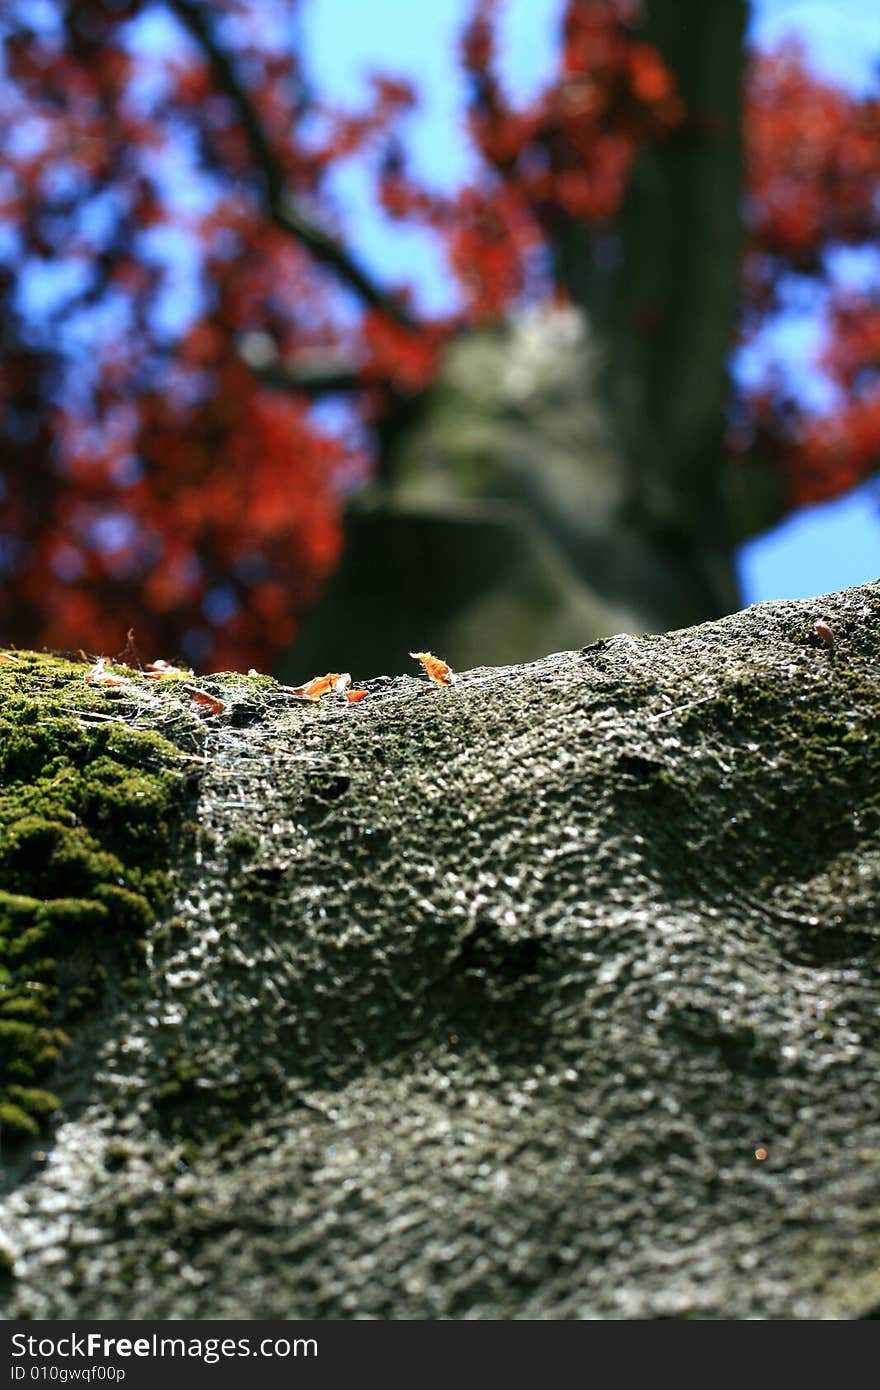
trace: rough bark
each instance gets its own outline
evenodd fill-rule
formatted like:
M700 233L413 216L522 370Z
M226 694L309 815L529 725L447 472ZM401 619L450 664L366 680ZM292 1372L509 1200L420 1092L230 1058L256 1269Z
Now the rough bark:
M175 914L152 931L135 996L109 985L102 1006L79 1023L52 1086L65 1104L52 1135L9 1151L0 1221L9 1269L3 1307L10 1317L853 1317L880 1307L880 1048L878 975L880 880L880 583L814 601L768 603L702 627L639 640L624 635L525 666L468 671L448 690L412 674L376 679L362 704L295 704L269 678L216 677L228 711L207 721L192 854L175 864ZM833 648L812 633L816 618L831 623Z

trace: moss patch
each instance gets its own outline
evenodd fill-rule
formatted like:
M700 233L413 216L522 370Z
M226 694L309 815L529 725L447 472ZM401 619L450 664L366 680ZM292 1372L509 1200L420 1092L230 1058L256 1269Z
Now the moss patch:
M182 787L194 764L183 761L179 745L151 729L133 727L148 709L152 721L170 723L178 736L186 728L191 742L199 721L176 705L181 695L144 689L149 682L134 679L124 688L91 687L84 679L87 666L44 655L19 653L16 662L0 664L0 1107L3 1140L34 1137L61 1101L42 1085L59 1060L76 1018L96 1004L109 961L135 974L143 955L143 940L168 892L167 866L175 837Z

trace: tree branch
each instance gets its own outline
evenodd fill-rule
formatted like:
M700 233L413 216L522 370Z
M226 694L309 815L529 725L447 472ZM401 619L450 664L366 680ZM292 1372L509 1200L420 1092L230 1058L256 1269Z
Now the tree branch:
M253 369L261 382L272 389L299 392L312 399L332 394L350 394L367 389L369 385L355 370L346 368L319 370L302 369L277 363Z
M200 47L213 72L215 80L231 101L237 113L253 159L264 179L266 210L273 223L298 241L322 264L326 266L368 306L381 310L403 327L414 329L418 326L395 300L376 285L369 275L334 238L299 212L286 188L282 166L271 146L251 98L240 81L231 57L217 40L204 7L195 0L167 0L169 6Z

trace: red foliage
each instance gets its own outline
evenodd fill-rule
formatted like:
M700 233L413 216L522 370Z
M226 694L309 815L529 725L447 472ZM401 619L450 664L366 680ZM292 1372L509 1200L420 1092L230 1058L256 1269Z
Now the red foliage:
M811 410L794 397L775 370L741 398L737 411L739 447L774 461L785 475L792 505L831 499L857 485L880 467L880 294L845 295L835 286L829 258L836 248L877 248L880 243L880 103L874 98L859 99L811 76L800 48L789 43L773 53L756 55L749 78L746 127L748 180L747 223L748 239L743 278L742 337L750 342L785 304L785 289L793 283L827 299L827 344L819 363L835 389L833 409L827 413Z
M783 259L791 268L810 274L820 272L822 254L829 244L865 245L876 241L878 226L877 191L880 174L880 113L876 100L856 100L838 88L811 77L801 48L789 44L770 54L759 54L753 63L748 87L747 156L749 179L747 218L751 256Z
M782 461L789 471L790 487L800 502L812 502L832 498L865 480L880 467L880 294L832 296L829 343L820 360L837 390L837 402L833 411L819 416L799 412L788 422L779 444Z
M674 80L654 48L639 41L634 27L635 7L624 0L570 0L564 17L559 76L527 107L516 107L505 93L494 63L498 0L475 0L473 15L462 36L462 62L470 81L469 130L483 161L481 181L445 198L429 194L408 175L398 147L392 147L383 171L379 196L391 217L419 221L435 229L445 245L449 267L461 291L463 321L470 323L496 317L534 288L533 254L553 238L561 213L599 223L610 221L621 205L630 168L642 143L662 137L681 120L683 109L674 89Z
M418 333L401 327L380 311L369 311L364 316L362 326L365 354L360 374L365 383L383 385L393 382L398 389L408 393L418 391L429 383L436 372L438 355L443 335L443 325L425 324Z
M505 91L495 61L498 0L476 0L460 49L469 88L469 129L482 164L479 177L453 195L433 194L410 175L395 131L416 97L408 83L378 75L369 109L353 113L327 109L310 96L286 34L296 0L221 0L196 6L236 70L237 92L183 25L160 57L146 56L137 27L150 7L142 0L50 0L33 23L26 0L9 0L3 15L7 79L0 92L6 163L0 184L0 346L0 579L2 641L114 652L132 625L144 650L210 667L267 667L340 552L339 499L369 467L362 442L380 404L427 385L448 332L499 315L529 296L566 292L551 282L547 250L565 217L607 224L620 207L631 165L646 141L663 140L684 115L672 74L638 32L636 7L627 0L568 0L556 77L535 101L517 106ZM829 245L867 246L877 237L878 109L808 77L798 53L789 50L757 60L749 87L749 245L744 267L744 337L752 336L777 308L779 287L791 272L824 280ZM880 446L880 305L868 297L834 301L827 367L842 399L833 423L812 420L770 380L737 404L738 438L778 459L797 498L832 495L876 468ZM390 217L422 223L440 238L459 294L458 311L446 320L405 326L361 289L340 293L338 267L297 231L298 217L332 232L325 179L341 159L380 156L379 199ZM254 352L263 365L344 359L359 383L343 431L323 429L309 390L282 392L261 381ZM292 214L283 190L297 191Z
M7 142L8 172L1 218L19 229L18 255L0 283L8 328L0 354L4 484L0 497L3 632L13 642L112 652L132 624L145 650L184 657L212 667L263 665L296 631L297 615L338 559L340 488L366 467L355 440L321 432L306 395L272 391L243 363L239 349L243 334L259 331L277 356L358 337L356 330L340 327L330 287L307 253L267 217L262 182L233 101L218 90L203 56L182 38L151 76L147 60L134 60L131 27L140 4L57 3L58 30L31 32L22 21L6 37L10 82L0 96L0 115L25 136ZM317 195L326 165L372 138L413 98L404 84L377 81L375 108L358 119L322 112L323 135L307 142L290 133L291 96L297 82L294 59L260 48L261 26L236 49L236 60L248 70L248 93L287 178ZM42 314L15 301L15 273L46 274L50 257L79 263L84 283L58 313ZM149 235L172 235L191 250L190 313L175 314L160 248ZM187 138L196 145L190 206L181 171L169 186L162 162ZM218 26L244 8L231 2L212 7ZM158 88L152 97L142 89L150 75Z

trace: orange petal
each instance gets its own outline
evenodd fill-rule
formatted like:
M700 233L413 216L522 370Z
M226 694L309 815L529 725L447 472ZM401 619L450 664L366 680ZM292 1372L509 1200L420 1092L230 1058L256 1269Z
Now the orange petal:
M350 703L356 703L367 697L369 692L366 690L349 690L345 692L345 699Z
M11 662L9 663L18 664L18 658L15 657L6 652L0 652L0 661Z

